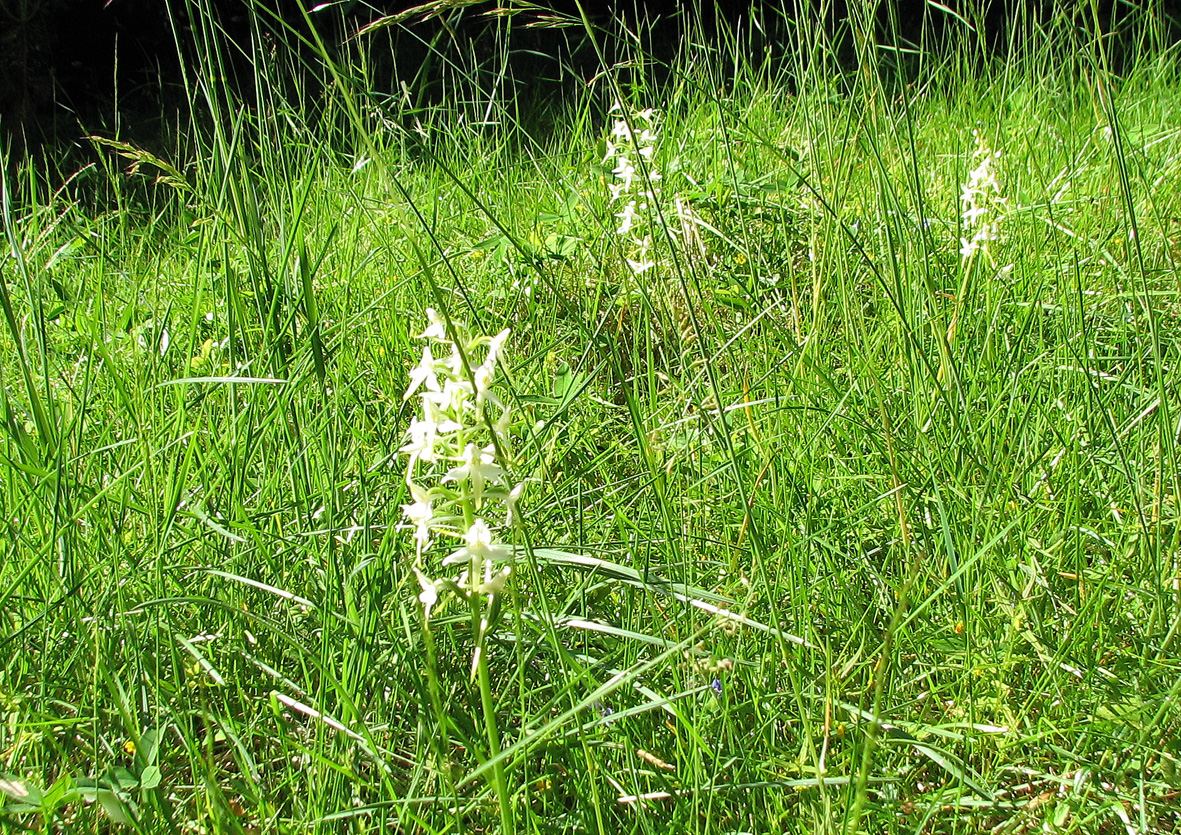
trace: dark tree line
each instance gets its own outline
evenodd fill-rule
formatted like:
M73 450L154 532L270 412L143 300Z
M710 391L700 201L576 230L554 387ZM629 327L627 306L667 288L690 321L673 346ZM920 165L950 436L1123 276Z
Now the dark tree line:
M297 36L313 25L327 44L338 44L369 22L415 5L414 0L345 0L312 12L319 0L308 0L302 9L296 0L0 0L0 141L6 151L17 153L93 132L118 132L129 137L161 135L184 102L183 69L194 64L198 53L195 15L204 16L226 42L227 70L245 97L255 76L249 65L251 39L270 38L274 48L308 51ZM701 0L692 21L707 33L721 21L732 26L753 15L762 24L753 31L771 51L788 47L800 20L827 9L823 24L838 42L849 15L844 1L770 0L743 3ZM1039 0L949 0L944 4L983 24L985 40L993 50L1011 47L1013 20L1046 20L1066 6L1077 7L1078 26L1089 25L1090 2L1064 4ZM618 21L644 22L655 52L670 51L687 22L682 4L663 0L588 0L583 4L594 24L610 29ZM950 19L946 12L919 0L873 3L878 38L937 44ZM553 30L522 28L514 33L514 55L519 56L521 77L554 75L533 70L541 52L566 66L593 63L597 56L575 37L556 37ZM1174 39L1179 30L1176 0L1100 0L1100 24L1115 33L1131 18L1152 16L1151 24ZM436 20L419 24L412 35L383 33L389 41L388 60L405 66L393 68L389 77L418 73L426 63ZM492 24L479 13L495 3L455 13L468 15L459 28L476 44ZM575 0L539 0L558 14L577 15Z

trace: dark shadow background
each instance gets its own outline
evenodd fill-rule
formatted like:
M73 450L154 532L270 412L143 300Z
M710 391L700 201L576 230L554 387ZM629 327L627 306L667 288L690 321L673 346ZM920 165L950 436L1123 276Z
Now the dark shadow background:
M160 149L190 124L184 70L197 71L196 14L213 23L224 39L229 87L245 101L252 100L254 73L249 57L252 40L308 58L312 53L293 33L309 33L309 19L326 44L337 46L369 21L417 5L410 0L335 3L305 15L295 0L45 0L0 0L0 144L11 160L27 153L60 155L81 136L97 133ZM845 3L814 0L767 0L747 3L702 1L692 13L667 0L585 1L591 22L607 31L640 30L658 62L672 57L691 13L707 40L716 36L720 23L752 33L752 48L771 55L790 51L802 19L815 19L819 8L827 9L823 25L844 59L853 61ZM566 95L573 80L596 70L600 60L577 26L562 30L514 27L511 56L517 93L548 101ZM1100 17L1117 59L1125 63L1142 44L1136 38L1151 25L1175 43L1181 30L1175 0L1100 0ZM436 19L405 28L391 27L369 37L386 41L378 79L415 79L417 93L428 97L442 64L429 61L428 44L444 24ZM1026 0L947 0L946 5L983 24L985 48L997 54L1014 47L1014 21L1041 21L1064 4ZM950 17L922 0L894 3L876 2L878 41L892 42L895 25L900 39L935 50L944 39ZM486 43L504 23L480 14L496 4L488 3L445 17L472 56L494 51ZM1076 2L1075 23L1083 40L1090 38L1090 3ZM578 17L574 0L538 0L557 14ZM314 95L315 79L310 79L299 95ZM304 0L309 11L319 0Z

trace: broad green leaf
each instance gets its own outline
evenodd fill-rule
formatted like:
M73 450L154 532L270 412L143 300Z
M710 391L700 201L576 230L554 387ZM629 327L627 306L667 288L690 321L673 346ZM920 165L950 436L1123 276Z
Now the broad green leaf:
M40 807L43 799L43 794L37 786L26 780L21 779L9 774L3 774L0 778L0 791L18 803L25 804L34 808Z

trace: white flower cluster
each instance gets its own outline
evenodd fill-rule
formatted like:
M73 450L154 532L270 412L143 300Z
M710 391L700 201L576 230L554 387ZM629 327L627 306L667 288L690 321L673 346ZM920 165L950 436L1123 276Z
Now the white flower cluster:
M960 252L963 262L967 263L978 254L989 255L989 243L998 238L1000 220L1003 215L1007 200L1003 195L994 169L999 156L992 151L978 131L973 130L976 146L972 160L977 164L962 187L961 200L961 220L963 233Z
M413 503L402 506L405 528L412 529L416 545L416 572L423 590L420 596L428 616L441 588L450 586L463 595L499 595L511 571L512 549L496 541L496 530L513 525L523 484L509 486L505 465L509 452L511 411L492 389L498 363L509 333L507 329L494 336L471 336L465 328L428 309L429 326L419 338L427 339L419 365L412 370L404 399L419 398L421 412L413 418L401 451L408 456L406 480ZM462 565L459 577L432 581L421 569L423 554L439 538L461 544L442 560L443 566ZM447 353L444 359L436 358L433 349Z
M604 165L613 165L614 180L608 184L612 204L619 204L623 207L615 215L621 222L615 233L627 240L627 263L635 274L642 274L657 265L653 257L652 217L660 194L659 187L661 175L654 164L658 135L655 110L649 108L633 113L630 120L621 118L614 121L603 161ZM611 110L622 110L622 106L617 103Z

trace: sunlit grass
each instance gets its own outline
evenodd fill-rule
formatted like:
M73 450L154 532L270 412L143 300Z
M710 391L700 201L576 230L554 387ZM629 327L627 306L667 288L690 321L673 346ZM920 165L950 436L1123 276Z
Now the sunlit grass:
M223 81L215 31L194 34L205 65L192 69L194 112L203 113L179 156L165 161L131 145L94 142L94 165L50 193L33 163L5 182L2 516L9 535L0 584L3 816L11 827L101 829L115 821L144 831L503 831L508 814L521 832L1164 832L1176 825L1181 568L1176 560L1180 106L1173 51L1146 49L1116 75L1085 20L1049 20L1007 58L986 57L970 31L857 68L814 20L777 64L763 63L741 30L687 39L662 67L629 34L599 31L579 18L554 34L612 56L559 103L513 97L506 27L489 53L440 38L438 82L386 97L368 70L381 28L305 67L260 39L255 54L255 100L237 102ZM417 403L404 400L428 306L480 333L511 329L502 394L522 420L512 483L528 480L519 552L494 628L474 636L472 611L444 598L424 631L402 449ZM969 256L976 217L962 187L989 158L1001 200L989 204L996 233ZM628 143L660 183L625 221L629 197L611 194ZM859 10L849 31L854 55L873 55ZM482 641L491 691L473 676L473 648Z

